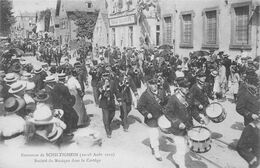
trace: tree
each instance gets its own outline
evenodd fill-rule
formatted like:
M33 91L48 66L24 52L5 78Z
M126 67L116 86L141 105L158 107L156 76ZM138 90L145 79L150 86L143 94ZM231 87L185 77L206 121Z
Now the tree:
M0 33L2 33L4 35L8 35L10 33L10 29L12 25L13 24L15 23L15 19L13 15L12 9L12 5L11 1L7 0L0 0Z
M75 23L77 26L78 27L76 31L77 31L77 37L86 38L92 40L93 36L93 34L98 15L98 11L91 13L76 11L72 13L71 13L70 17L75 21Z

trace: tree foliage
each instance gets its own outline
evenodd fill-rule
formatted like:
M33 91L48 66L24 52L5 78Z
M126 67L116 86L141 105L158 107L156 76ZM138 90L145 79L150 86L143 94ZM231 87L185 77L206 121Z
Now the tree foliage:
M90 39L94 38L93 37L93 34L98 15L98 11L91 13L77 11L72 13L71 13L70 17L74 20L76 25L77 25L77 37L85 38Z
M10 33L10 29L12 25L13 24L15 23L15 19L13 15L12 9L12 5L11 1L7 0L0 0L0 33L5 34L3 35L8 35Z

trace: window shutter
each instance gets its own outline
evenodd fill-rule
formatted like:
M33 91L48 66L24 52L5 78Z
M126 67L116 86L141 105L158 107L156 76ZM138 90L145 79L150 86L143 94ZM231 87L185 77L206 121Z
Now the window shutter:
M188 43L188 44L192 43L192 27L191 14L187 14L189 15L183 15L183 43Z
M167 44L171 44L172 42L172 21L171 17L165 17L164 20L165 23L164 28L164 43Z
M239 7L235 8L235 17L236 15L235 24L235 42L239 44L248 44L248 27L249 11L249 7L247 6L243 7Z
M210 11L206 12L206 43L209 44L216 44L217 42L217 16L216 11Z

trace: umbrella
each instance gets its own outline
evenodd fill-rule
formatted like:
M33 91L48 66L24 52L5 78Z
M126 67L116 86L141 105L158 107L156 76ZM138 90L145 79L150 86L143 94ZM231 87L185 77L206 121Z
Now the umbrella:
M173 49L173 46L166 44L159 46L158 50L159 49L164 49L168 50Z

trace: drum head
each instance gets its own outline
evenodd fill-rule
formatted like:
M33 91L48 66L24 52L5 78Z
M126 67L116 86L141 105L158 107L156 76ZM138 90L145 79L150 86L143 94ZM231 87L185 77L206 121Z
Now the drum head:
M215 118L221 115L221 114L223 110L222 105L221 105L218 103L214 103L210 104L206 109L206 112L207 116L211 118Z
M172 127L171 126L171 122L164 116L166 115L162 115L158 120L158 124L160 128L165 129Z
M194 127L190 130L189 130L187 134L190 139L196 142L201 142L206 140L210 138L211 136L211 132L208 128L201 126L198 126Z

